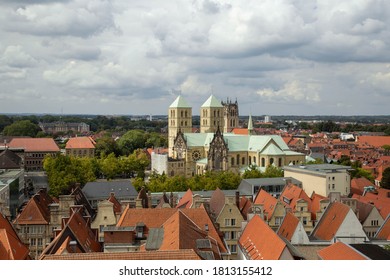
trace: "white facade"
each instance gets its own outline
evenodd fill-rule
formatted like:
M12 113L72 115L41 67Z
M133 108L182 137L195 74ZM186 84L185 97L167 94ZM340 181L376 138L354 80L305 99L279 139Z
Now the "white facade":
M335 235L335 239L336 239L343 242L348 244L361 243L368 241L368 238L361 224L352 210L353 209L350 209L343 222L340 226Z

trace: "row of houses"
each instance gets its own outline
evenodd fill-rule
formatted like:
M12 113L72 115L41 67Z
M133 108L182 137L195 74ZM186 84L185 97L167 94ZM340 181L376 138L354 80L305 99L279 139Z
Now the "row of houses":
M338 193L332 193L327 197L312 193L309 197L302 188L292 183L290 178L278 178L286 183L278 197L261 188L253 194L249 189L259 185L266 185L265 179L243 183L237 190L224 191L220 190L195 192L151 194L144 189L133 193L132 197L119 195L129 192L118 182L99 182L82 188L78 187L69 195L51 198L44 189L33 196L12 224L2 228L9 232L11 226L17 234L20 247L28 250L29 254L17 254L29 259L225 259L326 259L319 251L341 242L347 246L340 246L335 248L352 248L357 244L367 250L381 252L380 257L387 259L382 247L390 242L390 209L378 209L375 205L357 198L345 197ZM362 196L375 195L385 202L386 197L380 188L377 194L369 192ZM390 205L388 197L386 205ZM3 245L7 243L0 239ZM8 220L3 218L3 223Z

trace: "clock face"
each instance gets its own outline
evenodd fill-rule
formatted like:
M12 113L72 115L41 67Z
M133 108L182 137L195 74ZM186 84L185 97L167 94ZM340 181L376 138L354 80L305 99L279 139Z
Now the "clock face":
M201 157L200 151L196 150L192 152L192 159L195 161L199 160Z

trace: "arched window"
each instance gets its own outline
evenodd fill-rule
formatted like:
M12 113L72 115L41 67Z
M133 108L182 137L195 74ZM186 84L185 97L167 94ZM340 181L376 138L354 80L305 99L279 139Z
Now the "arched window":
M251 156L249 156L249 159L248 164L250 165L252 163L251 160Z
M234 157L232 157L231 160L231 166L234 166Z
M183 111L181 111L181 117L183 117Z
M271 158L270 160L270 164L271 166L274 162L274 158Z
M261 167L265 167L265 158L261 158Z
M242 165L245 165L245 157L242 157Z
M282 165L282 158L279 158L278 161L278 166L281 167Z
M240 157L239 153L236 157L236 160L238 166L239 164Z
M256 157L254 155L253 160L254 164L256 164L257 166Z

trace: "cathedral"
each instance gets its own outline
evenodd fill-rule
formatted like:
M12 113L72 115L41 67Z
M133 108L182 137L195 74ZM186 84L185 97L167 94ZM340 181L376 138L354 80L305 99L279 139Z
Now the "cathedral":
M182 96L178 96L174 102L170 105L168 113L168 138L169 152L164 159L152 157L152 169L159 173L165 172L169 176L181 175L187 177L203 174L207 171L231 171L242 174L249 166L255 166L263 171L269 165L280 167L286 165L304 163L305 155L297 152L291 151L281 137L277 135L252 135L251 117L248 123L248 135L239 135L232 133L234 129L239 127L239 116L238 103L228 100L224 102L219 101L215 96L211 95L203 104L200 109L200 132L193 132L192 119L192 108ZM156 164L157 160L161 164Z

